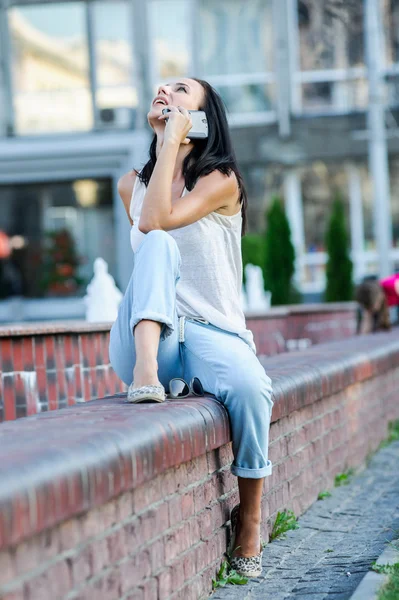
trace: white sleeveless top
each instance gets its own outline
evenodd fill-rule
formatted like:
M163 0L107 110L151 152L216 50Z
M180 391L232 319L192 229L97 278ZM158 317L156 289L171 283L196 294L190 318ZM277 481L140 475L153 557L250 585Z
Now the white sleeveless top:
M252 331L246 328L245 317L241 306L240 297L242 285L242 273L241 236L242 216L241 210L233 216L223 215L214 211L190 225L168 231L178 245L182 260L179 279L176 288L176 306L178 316L201 318L222 329L238 334L251 348L256 355L256 349ZM134 224L130 233L131 245L135 253L146 234L140 231L138 227L143 200L147 189L144 183L136 175L129 212ZM188 192L185 187L182 197Z

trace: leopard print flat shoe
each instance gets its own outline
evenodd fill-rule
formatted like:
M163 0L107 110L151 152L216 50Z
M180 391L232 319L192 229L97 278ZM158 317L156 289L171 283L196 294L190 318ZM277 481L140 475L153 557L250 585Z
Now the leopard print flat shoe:
M239 503L231 510L231 520L232 538L229 545L228 553L230 566L239 574L245 577L259 577L262 573L263 539L260 540L260 551L257 555L248 557L231 557L235 548L235 542L239 517Z
M163 385L146 385L133 389L134 382L132 382L128 389L127 397L126 402L132 403L151 402L161 402L165 401L166 397L165 389Z

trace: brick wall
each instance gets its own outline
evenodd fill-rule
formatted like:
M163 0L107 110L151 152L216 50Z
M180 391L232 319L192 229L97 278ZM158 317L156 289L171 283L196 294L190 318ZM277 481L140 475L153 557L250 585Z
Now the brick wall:
M210 398L191 398L160 404L128 405L118 396L0 425L0 445L7 460L0 463L0 599L5 600L139 600L197 600L209 597L212 580L223 558L230 531L229 513L238 499L237 478L229 472L232 459L229 419L223 405ZM362 466L365 458L387 434L388 421L399 418L399 334L395 332L347 340L344 346L336 341L296 353L274 356L263 363L273 382L274 396L269 453L273 466L272 476L265 478L262 506L262 534L267 541L278 510L292 509L298 517L316 500L319 492L332 487L335 475L350 467Z
M0 328L0 421L5 421L62 408L92 399L122 392L126 387L115 374L109 363L108 350L110 324L92 325L79 323L74 326L68 324L51 326L40 324L23 327Z
M0 422L61 408L78 403L124 391L126 386L117 378L109 363L108 350L110 324L89 324L85 322L74 323L32 324L21 326L0 327ZM248 317L246 326L253 331L259 356L275 354L296 346L295 341L299 344L301 340L308 344L347 337L353 334L355 307L353 303L325 305L304 305L274 308L268 314Z

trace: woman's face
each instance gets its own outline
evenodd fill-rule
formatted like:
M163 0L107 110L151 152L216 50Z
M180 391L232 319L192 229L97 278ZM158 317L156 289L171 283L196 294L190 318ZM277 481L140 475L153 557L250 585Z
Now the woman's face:
M149 112L147 116L149 124L153 127L152 122L161 122L156 119L162 114L162 110L167 106L183 107L189 110L200 110L200 107L204 105L205 95L204 90L200 83L192 79L180 77L174 81L159 86L157 95L154 98Z

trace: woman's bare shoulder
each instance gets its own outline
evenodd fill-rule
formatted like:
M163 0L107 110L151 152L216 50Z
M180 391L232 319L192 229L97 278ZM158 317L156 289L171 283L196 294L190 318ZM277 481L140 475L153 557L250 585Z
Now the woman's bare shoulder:
M120 177L118 181L118 191L123 201L130 201L133 190L134 183L137 175L135 170L132 170Z
M214 189L219 189L224 198L224 204L214 211L223 215L232 216L236 214L240 207L240 192L237 177L233 170L228 175L222 173L218 170L214 170L209 175L202 178L203 182Z
M132 226L134 223L130 215L130 206L132 195L134 183L137 176L136 171L132 170L122 176L118 181L117 187L118 191L123 203L129 221Z

